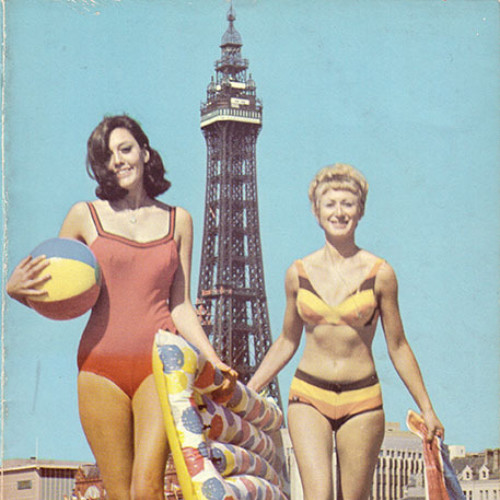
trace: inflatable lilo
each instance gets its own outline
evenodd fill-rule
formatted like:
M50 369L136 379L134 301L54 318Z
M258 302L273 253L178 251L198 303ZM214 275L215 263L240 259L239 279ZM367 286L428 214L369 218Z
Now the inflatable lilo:
M406 422L409 430L420 437L423 442L423 449L425 472L426 498L433 500L466 500L452 466L449 456L447 447L439 436L434 436L432 443L426 442L427 429L422 417L412 410L408 410Z
M160 330L156 335L153 351L153 368L156 384L160 397L167 434L184 500L286 500L278 472L281 468L281 461L271 435L280 428L283 418L282 412L274 401L261 397L238 381L231 394L221 397L216 394L223 381L223 374L202 356L197 349L180 336Z

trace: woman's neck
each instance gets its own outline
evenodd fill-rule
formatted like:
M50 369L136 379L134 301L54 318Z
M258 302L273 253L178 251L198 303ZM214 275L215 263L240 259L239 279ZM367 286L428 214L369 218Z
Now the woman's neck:
M117 203L120 208L125 208L131 210L135 210L144 206L148 205L151 200L144 189L134 192L130 192L123 198Z
M357 254L360 249L355 243L354 238L340 239L327 238L324 249L329 258L334 261L342 260L353 256Z

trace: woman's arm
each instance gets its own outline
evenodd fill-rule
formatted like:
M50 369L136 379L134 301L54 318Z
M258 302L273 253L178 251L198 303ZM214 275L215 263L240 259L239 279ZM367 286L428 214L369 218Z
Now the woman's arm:
M394 366L421 411L428 430L427 438L430 442L435 434L444 437L444 428L434 411L424 383L418 363L405 335L398 305L398 288L396 276L392 267L385 262L377 275L375 289L379 300L382 322L389 355Z
M170 307L173 321L180 334L187 340L201 350L208 360L225 370L226 365L222 362L209 341L200 323L197 315L190 298L190 287L191 265L193 234L193 228L192 219L189 213L178 206L176 210L176 238L178 246L180 262L173 281L170 294Z
M88 238L90 215L87 205L83 202L79 202L72 206L64 220L58 235L61 238L69 238L78 240L88 245L89 243Z
M290 360L293 356L299 346L303 328L303 323L296 309L296 297L298 285L298 281L297 272L295 266L291 266L286 273L285 282L286 304L282 331L280 335L272 345L259 367L247 385L258 392L269 383Z
M28 306L27 299L34 297L41 297L48 293L39 288L51 278L50 274L39 275L49 264L44 255L33 258L29 256L21 261L12 273L6 285L6 290L9 296ZM84 241L81 231L82 223L82 216L86 208L84 203L78 203L71 208L63 223L59 236L77 239Z

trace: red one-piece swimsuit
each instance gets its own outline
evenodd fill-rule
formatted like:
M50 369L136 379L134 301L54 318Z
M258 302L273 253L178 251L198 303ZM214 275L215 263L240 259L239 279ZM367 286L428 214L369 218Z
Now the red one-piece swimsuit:
M144 379L152 373L152 347L155 334L160 329L175 330L168 303L171 285L179 263L177 248L174 238L175 208L171 208L168 234L157 240L141 243L104 231L94 205L88 204L98 235L90 247L98 260L102 274L102 289L82 336L78 352L78 367L80 371L91 372L109 379L125 392L131 399Z

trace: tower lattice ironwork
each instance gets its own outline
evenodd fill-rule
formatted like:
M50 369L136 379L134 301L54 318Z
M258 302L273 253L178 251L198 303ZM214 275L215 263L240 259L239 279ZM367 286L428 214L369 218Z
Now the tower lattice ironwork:
M265 288L258 211L256 172L256 140L262 125L262 103L256 96L256 85L249 73L247 77L248 60L241 57L242 38L234 26L235 17L231 6L227 16L229 25L221 40L221 58L215 62L215 75L208 86L206 102L201 105L201 126L207 145L207 167L204 227L197 302L197 309L204 328L219 355L239 372L241 380L246 383L259 365L272 342ZM271 394L281 403L277 380L273 380L269 386Z

